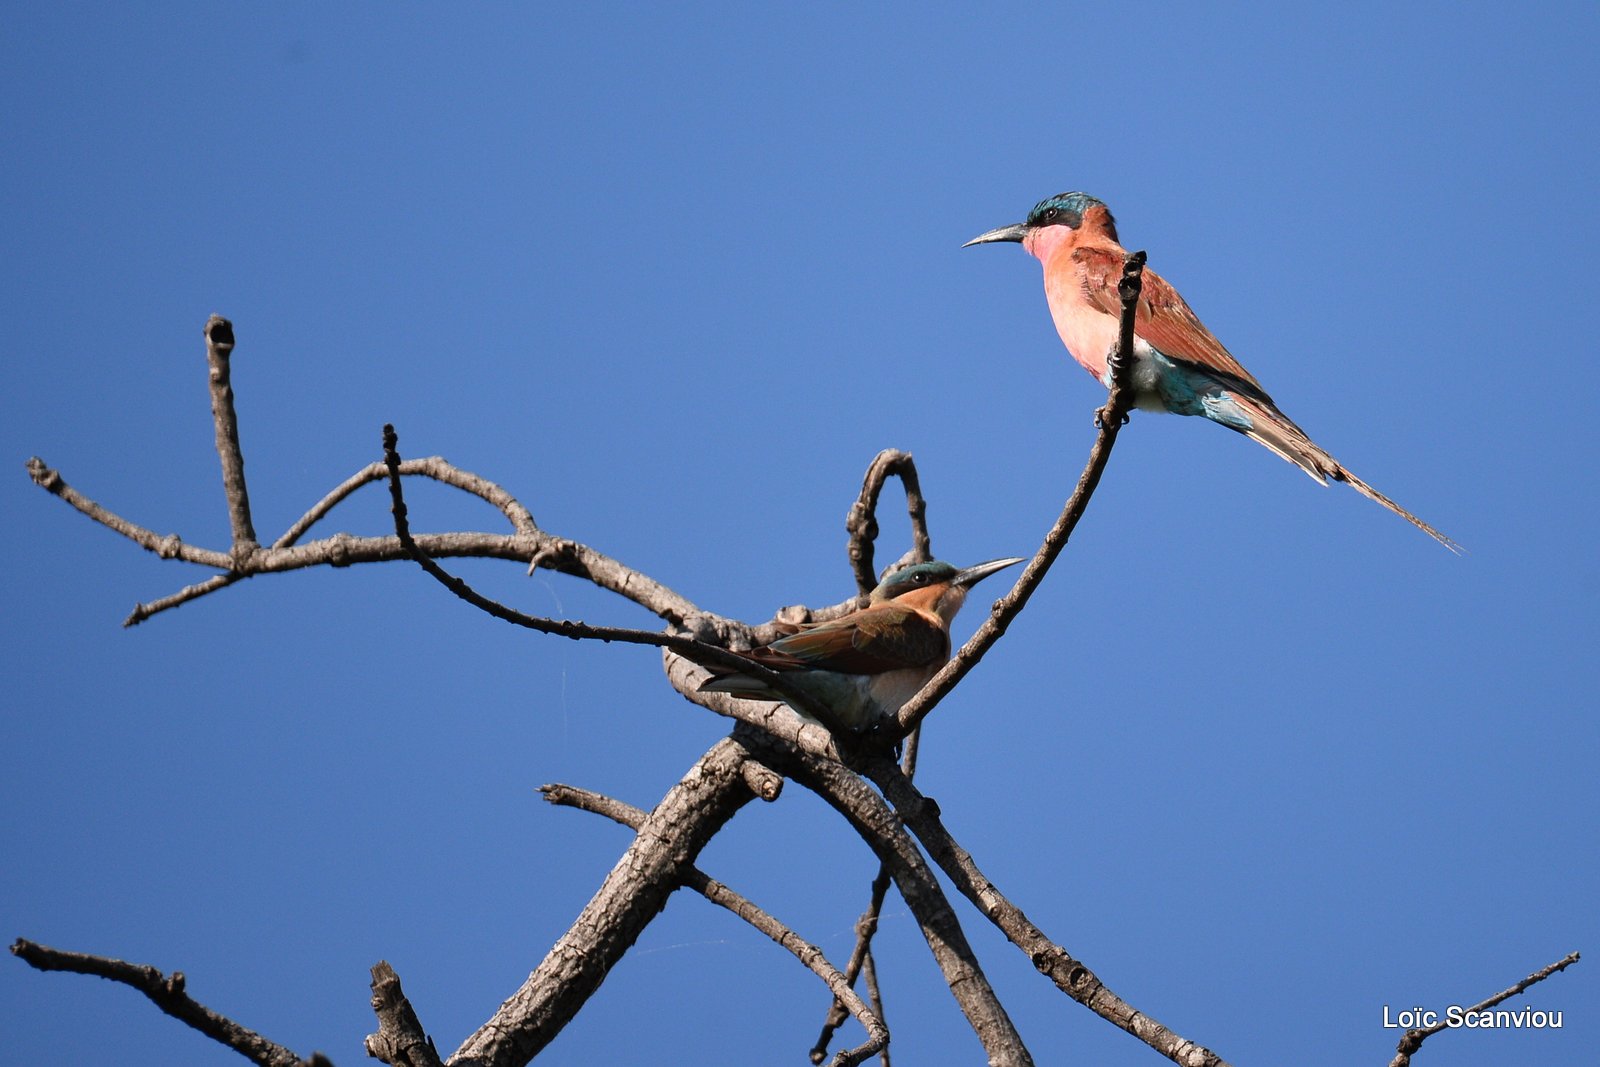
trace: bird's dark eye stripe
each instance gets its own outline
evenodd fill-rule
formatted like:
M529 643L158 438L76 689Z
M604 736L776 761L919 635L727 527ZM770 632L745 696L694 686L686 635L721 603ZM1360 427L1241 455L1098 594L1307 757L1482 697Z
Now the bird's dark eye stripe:
M1082 213L1070 207L1059 204L1038 205L1028 218L1028 225L1035 226L1065 225L1076 230L1082 223Z

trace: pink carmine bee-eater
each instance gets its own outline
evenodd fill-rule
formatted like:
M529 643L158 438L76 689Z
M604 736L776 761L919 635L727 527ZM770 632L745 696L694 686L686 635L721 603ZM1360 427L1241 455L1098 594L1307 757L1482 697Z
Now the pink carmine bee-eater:
M1247 436L1298 466L1322 485L1330 478L1341 481L1405 519L1456 553L1460 545L1348 471L1284 414L1256 380L1205 327L1174 288L1153 271L1144 270L1142 293L1136 309L1133 378L1137 408L1202 416ZM1083 192L1067 192L1039 202L1022 223L996 228L966 243L1017 242L1042 262L1047 302L1058 333L1074 359L1109 388L1107 357L1118 339L1120 305L1117 289L1127 251L1119 243L1113 217L1103 202Z

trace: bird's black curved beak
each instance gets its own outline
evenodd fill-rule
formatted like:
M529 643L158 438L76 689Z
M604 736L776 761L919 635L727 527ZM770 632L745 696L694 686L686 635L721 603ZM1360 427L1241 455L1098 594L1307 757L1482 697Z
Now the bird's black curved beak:
M1024 223L1018 223L988 231L966 242L962 247L967 247L978 244L996 242L1010 242L1019 243L1023 241L1028 232L1028 226Z
M1022 557L1011 557L977 564L957 572L951 581L953 585L959 588L968 588L997 571L1023 561Z

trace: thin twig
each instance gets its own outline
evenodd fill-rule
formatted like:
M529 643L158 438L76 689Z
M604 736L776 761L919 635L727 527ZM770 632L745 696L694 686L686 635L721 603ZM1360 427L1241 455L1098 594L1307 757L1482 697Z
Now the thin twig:
M163 1012L239 1053L262 1067L311 1067L318 1064L331 1067L319 1052L306 1061L288 1049L205 1007L186 994L186 978L180 971L167 976L154 967L111 958L55 949L18 938L10 948L13 954L40 971L60 971L95 976L125 984L144 994Z
M1575 951L1555 962L1531 974L1514 985L1463 1011L1462 1016L1487 1010L1571 965L1580 959L1580 953ZM1397 1045L1397 1054L1388 1067L1408 1067L1412 1056L1427 1038L1452 1025L1449 1016L1425 1028L1407 1030Z
M232 323L219 315L212 315L204 326L216 447L221 463L224 489L233 537L231 556L242 564L258 546L252 521L231 380L230 361L235 342Z
M912 527L914 562L924 562L932 559L931 544L926 522L926 508L912 454L896 449L885 449L877 455L865 474L860 495L847 514L846 528L849 535L847 552L861 596L868 593L879 583L874 567L874 544L879 532L876 510L881 492L889 476L899 476L905 490L907 507Z
M35 456L28 460L26 466L31 479L40 487L59 498L89 518L104 525L164 559L178 559L191 563L225 570L234 565L228 554L185 544L177 534L161 535L111 512L79 493L65 482L58 471L47 466L41 458Z
M875 957L869 949L865 956L863 968L863 976L869 993L872 1009L878 1018L886 1020L875 964ZM891 1067L889 1047L885 1046L879 1053L880 1067Z
M406 460L401 466L401 474L407 476L423 476L479 497L502 512L518 532L527 535L538 535L540 531L530 512L514 497L494 482L454 466L440 456ZM383 481L388 477L387 465L376 461L353 474L314 505L271 546L281 548L294 544L334 507L363 486Z
M868 906L854 925L855 941L845 969L845 979L852 988L870 958L870 946L878 925L882 908L891 880L891 873L887 865L881 863L878 872L870 886ZM836 1032L848 1017L845 1005L837 996L831 1003L818 1037L808 1055L812 1064L822 1064ZM881 1003L875 1007L881 1017Z
M891 760L878 758L865 761L862 769L960 892L969 900L1062 991L1103 1018L1136 1037L1172 1061L1187 1067L1226 1067L1225 1061L1209 1050L1175 1033L1146 1013L1133 1007L1106 987L1091 970L1050 939L978 869L970 854L952 838L940 821L937 805L922 795Z
M850 1067L886 1050L889 1034L879 1015L874 1013L853 990L849 980L830 964L819 948L801 938L780 921L743 896L691 866L683 875L683 884L698 891L710 901L734 913L788 951L822 980L867 1032L868 1040L854 1049L839 1051L829 1067ZM550 802L596 813L637 831L648 815L643 810L609 796L561 784L549 784L541 787L541 792Z
M829 710L792 683L785 676L720 647L680 635L533 616L508 607L475 591L468 583L444 570L425 552L411 534L401 481L397 434L392 425L384 425L383 438L396 537L406 552L431 576L464 601L494 617L522 627L575 640L588 639L668 648L696 662L709 662L734 669L762 681L781 694L793 707L822 721L829 717Z
M1134 322L1146 253L1139 251L1128 255L1118 290L1122 301L1118 348L1110 355L1111 383L1107 404L1096 412L1098 434L1078 483L1043 543L1010 592L994 603L990 615L956 655L897 713L897 730L906 734L942 700L1005 632L1011 621L1020 613L1073 532L1097 486L1134 398L1131 382L1132 359L1121 355L1132 350Z

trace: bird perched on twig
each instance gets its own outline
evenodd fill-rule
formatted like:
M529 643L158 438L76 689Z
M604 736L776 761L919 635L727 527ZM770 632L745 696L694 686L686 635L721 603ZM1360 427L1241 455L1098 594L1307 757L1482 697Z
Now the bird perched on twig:
M1461 548L1451 539L1348 471L1284 414L1256 380L1205 327L1174 288L1154 272L1146 269L1136 314L1133 377L1137 408L1202 416L1256 440L1324 485L1329 478L1345 483L1415 525L1455 553ZM1109 388L1107 357L1117 341L1120 309L1117 287L1127 253L1119 242L1115 222L1105 203L1083 192L1067 192L1039 202L1023 222L990 230L966 243L1016 242L1041 261L1048 306L1060 337L1075 360Z
M831 712L835 721L824 725L862 732L891 717L935 674L950 655L950 626L973 584L1022 559L1004 558L961 569L940 560L894 569L871 593L866 607L829 621L804 625L799 631L739 655L784 677ZM751 699L784 700L760 679L718 666L710 666L713 675L698 687L704 692L720 692Z

